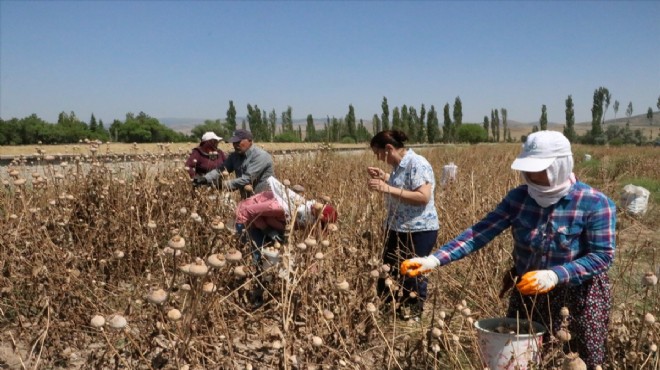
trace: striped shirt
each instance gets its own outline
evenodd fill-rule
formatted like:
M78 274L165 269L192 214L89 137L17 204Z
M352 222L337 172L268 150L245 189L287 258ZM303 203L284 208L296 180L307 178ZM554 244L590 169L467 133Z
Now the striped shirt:
M614 260L615 242L616 208L612 200L600 192L581 182L575 182L568 194L552 206L542 209L528 194L526 185L520 186L510 191L497 207L477 223L464 231L460 235L443 246L433 254L444 265L460 259L481 248L511 226L514 243L514 263L518 275L535 270L550 269L558 275L560 284L578 285L601 273L606 272Z

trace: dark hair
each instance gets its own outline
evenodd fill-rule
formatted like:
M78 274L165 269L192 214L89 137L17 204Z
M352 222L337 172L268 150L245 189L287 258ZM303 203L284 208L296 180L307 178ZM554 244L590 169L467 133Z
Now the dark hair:
M404 147L404 142L408 140L408 138L405 132L397 130L386 130L378 133L372 138L370 143L370 147L374 148L383 149L388 144L392 145L393 147L398 149Z

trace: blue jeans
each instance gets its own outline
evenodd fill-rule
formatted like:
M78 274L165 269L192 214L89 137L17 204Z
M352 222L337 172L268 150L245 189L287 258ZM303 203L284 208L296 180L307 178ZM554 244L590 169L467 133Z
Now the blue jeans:
M416 305L421 306L427 297L427 290L428 280L426 276L420 276L412 278L399 274L400 263L404 260L418 256L422 257L427 256L431 253L436 243L437 239L438 230L429 230L431 231L409 232L403 232L389 231L385 243L385 247L383 255L383 262L391 267L390 273L401 285L403 289L403 296L397 298L398 301L406 305ZM385 279L380 278L377 283L377 294L386 302L390 301L391 297L389 289L385 284ZM414 298L409 297L411 292L415 292L418 296Z
M261 250L265 244L274 241L271 235L276 235L271 231L261 230L250 226L247 230L248 239L250 239L246 241L250 244L250 250L252 254L253 260L253 264L259 267L261 266ZM277 237L281 240L283 239L283 233L279 232L276 232Z

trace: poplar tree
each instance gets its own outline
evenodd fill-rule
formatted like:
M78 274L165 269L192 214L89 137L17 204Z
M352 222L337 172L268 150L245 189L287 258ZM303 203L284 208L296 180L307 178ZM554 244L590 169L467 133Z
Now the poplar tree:
M626 112L626 115L628 119L627 121L628 125L630 123L630 119L633 113L633 106L632 102L629 102Z
M426 124L427 126L427 137L429 143L433 143L437 142L441 139L440 135L439 128L437 113L434 106L433 104L427 114Z
M406 133L410 140L414 140L411 134L410 133L410 120L409 115L408 108L406 104L405 104L401 107L400 112L400 118L401 116L399 128L402 131Z
M508 112L506 108L502 108L500 109L501 113L501 117L503 130L502 132L504 141L510 141L508 137L507 139L508 127L507 119L508 117Z
M463 115L462 110L462 104L461 100L459 96L455 97L455 102L453 108L453 117L454 125L456 129L455 132L459 128L462 123L462 119Z
M92 112L89 125L89 129L91 132L95 132L97 129L97 122L95 117L93 113Z
M616 120L617 115L619 108L619 101L617 100L616 99L613 105L614 117L615 122Z
M604 144L605 140L603 133L602 124L604 121L604 106L609 104L610 95L608 89L604 87L600 87L594 91L593 99L592 112L592 123L591 138L593 143L600 144Z
M565 101L565 107L566 105L565 114L566 124L564 127L563 133L570 142L574 142L577 137L574 126L575 122L574 111L574 106L572 96L568 94L568 98ZM615 103L616 109L619 109L615 101Z
M226 128L229 133L233 133L236 129L237 125L236 118L236 110L234 104L232 100L230 100L229 103L229 107L226 113Z
M395 130L401 130L401 119L400 112L398 107L393 108L392 117L392 129Z
M354 140L356 140L357 139L356 134L356 120L355 115L354 108L352 104L349 104L349 110L345 118L345 120L347 127L347 136L348 136Z
M382 109L381 121L382 129L383 130L389 130L390 128L389 109L388 102L386 97L383 97L383 100L381 105Z
M494 109L494 122L491 122L492 126L494 123L495 130L494 134L494 138L495 142L499 142L500 140L500 122L499 113L498 109Z
M374 114L372 120L372 126L373 134L375 134L381 131L381 122L379 116L376 114Z
M547 130L547 123L548 125L547 116L547 109L545 103L542 107L541 116L539 122L540 130Z
M423 103L420 108L420 111L418 121L418 131L419 135L418 136L419 142L427 142L428 140L428 133L427 128L425 123L426 115L426 111L425 106Z
M450 115L449 111L450 107L448 103L446 103L443 109L443 141L447 143L448 142L452 142L453 140L453 130L452 126L453 126Z
M312 114L308 114L306 122L307 122L306 129L305 141L311 142L312 141L316 141L317 139L316 135L316 131Z
M277 114L274 108L273 108L269 114L268 119L268 124L270 128L270 132L271 132L273 137L277 135Z
M483 123L483 127L486 133L486 138L488 141L489 131L489 120L488 116L484 116Z

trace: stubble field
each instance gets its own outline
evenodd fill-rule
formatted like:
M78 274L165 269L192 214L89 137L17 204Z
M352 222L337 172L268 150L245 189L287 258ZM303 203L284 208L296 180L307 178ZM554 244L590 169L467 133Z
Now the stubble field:
M236 196L213 189L193 189L182 164L190 148L171 150L167 158L155 154L169 150L163 146L147 150L143 162L98 162L84 145L67 153L79 153L79 157L64 164L42 158L36 167L18 163L1 169L0 211L0 367L16 368L109 369L317 369L482 369L473 321L503 315L507 300L498 298L501 278L511 265L511 237L506 232L481 251L431 274L430 295L421 322L398 321L376 296L375 277L388 275L381 262L383 197L366 189L366 166L382 166L369 151L343 154L321 149L306 155L282 155L275 158L276 176L304 186L309 198L330 197L341 215L335 231L322 236L316 227L293 231L288 243L278 247L283 260L278 266L259 273L246 250L236 259L237 238L229 230ZM606 369L659 368L660 325L646 315L658 316L660 302L657 285L643 285L645 272L658 273L660 213L656 187L645 216L632 218L619 209L617 256L610 274L615 301L610 329ZM441 222L439 246L490 211L519 180L509 166L520 145L444 146L415 149L433 164L438 184L434 193ZM598 148L575 146L576 175L619 202L622 185L636 181L658 187L660 151L653 148ZM555 343L538 368L561 368L567 349ZM452 161L459 167L456 181L440 187L443 166ZM253 310L248 295L258 284L266 287L265 304ZM585 153L592 155L591 162L582 160ZM58 153L46 147L44 155Z

